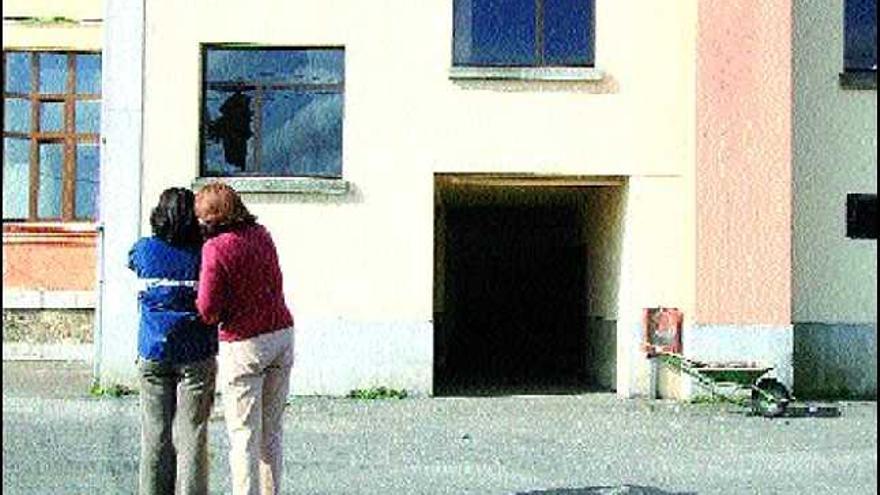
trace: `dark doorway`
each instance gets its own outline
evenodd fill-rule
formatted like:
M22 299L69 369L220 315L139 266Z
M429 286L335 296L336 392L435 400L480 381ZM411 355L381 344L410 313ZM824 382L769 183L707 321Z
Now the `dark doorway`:
M510 190L501 201L449 201L444 206L437 242L442 244L442 262L438 265L443 281L439 294L443 311L435 315L435 395L574 392L586 388L587 256L584 241L582 201L577 193L543 195L536 191L520 194Z

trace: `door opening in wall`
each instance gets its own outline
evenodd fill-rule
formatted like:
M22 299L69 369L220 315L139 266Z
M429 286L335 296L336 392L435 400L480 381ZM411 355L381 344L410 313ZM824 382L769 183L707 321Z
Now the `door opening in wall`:
M593 390L611 390L607 377L614 367L614 325L604 324L595 314L605 301L596 300L608 292L596 289L602 284L596 277L609 271L592 265L604 259L601 250L609 242L597 242L593 206L600 197L594 193L600 189L606 192L621 188L570 179L498 176L439 176L435 182L435 316L434 395L471 395L577 393Z

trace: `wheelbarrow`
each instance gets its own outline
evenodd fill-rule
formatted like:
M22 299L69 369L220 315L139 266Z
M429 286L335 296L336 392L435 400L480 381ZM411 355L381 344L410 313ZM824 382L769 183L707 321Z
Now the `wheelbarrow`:
M793 398L786 386L774 378L766 376L774 368L750 363L707 363L688 358L678 353L668 351L649 349L648 357L658 359L660 363L682 372L694 378L701 386L710 391L712 395L732 403L741 404L741 400L735 397L736 392L743 389L751 389L750 402L751 409L754 414L770 418L784 415Z
M656 359L667 366L693 377L699 385L710 391L712 395L736 404L742 404L742 400L733 395L744 389L751 390L750 401L751 409L754 414L766 417L836 417L840 416L840 409L833 405L795 403L792 395L783 383L767 375L774 368L751 363L706 363L685 357L682 353L682 338L683 314L676 308L644 308L643 313L644 338L642 346L648 358Z

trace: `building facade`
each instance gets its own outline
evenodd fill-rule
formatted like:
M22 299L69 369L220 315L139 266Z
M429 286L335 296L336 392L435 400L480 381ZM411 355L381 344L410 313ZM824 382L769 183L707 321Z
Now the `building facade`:
M97 257L100 152L101 62L103 2L92 0L60 4L49 1L12 1L3 3L4 129L3 212L3 358L92 359Z
M876 397L877 301L877 167L876 2L837 2L795 1L794 17L793 160L793 270L792 319L796 335L794 352L796 390L805 395Z
M844 2L767 2L707 0L684 2L393 0L380 3L333 1L190 2L105 0L103 22L102 152L95 361L101 381L132 381L137 317L134 277L124 267L128 246L149 230L148 213L162 189L223 179L244 193L245 202L275 236L297 332L292 391L297 394L345 394L354 389L383 386L436 395L470 390L555 388L613 390L622 396L653 395L684 397L697 393L690 382L663 371L659 381L641 346L643 308L674 307L683 312L683 352L698 360L752 360L774 367L779 379L798 390L801 381L820 393L826 378L797 371L814 347L845 354L864 348L863 359L842 383L857 395L877 395L864 370L876 369L876 354L857 342L876 335L876 240L839 237L848 222L839 200L849 194L876 194L876 105L876 69L844 67L846 29L870 29L870 24L845 22ZM817 101L848 132L815 137L827 119L813 110ZM847 165L822 166L841 156ZM835 283L832 301L821 293Z

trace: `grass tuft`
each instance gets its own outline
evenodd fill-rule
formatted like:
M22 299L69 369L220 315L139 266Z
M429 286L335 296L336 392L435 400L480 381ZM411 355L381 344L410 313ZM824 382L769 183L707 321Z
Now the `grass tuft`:
M366 400L402 399L408 398L408 394L406 390L399 390L381 386L367 389L357 389L350 391L347 397L355 399Z

